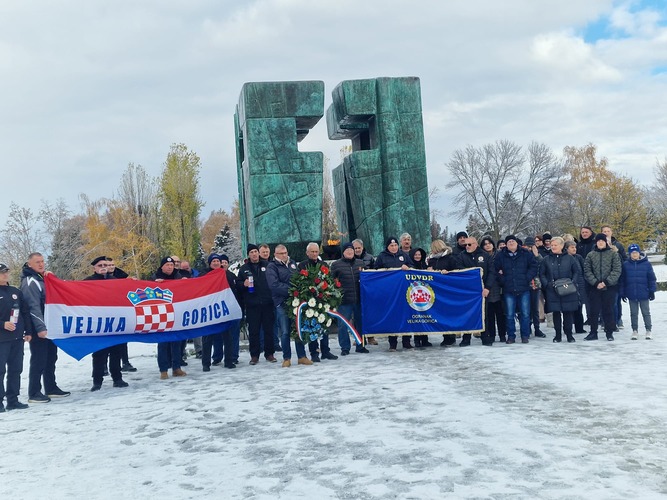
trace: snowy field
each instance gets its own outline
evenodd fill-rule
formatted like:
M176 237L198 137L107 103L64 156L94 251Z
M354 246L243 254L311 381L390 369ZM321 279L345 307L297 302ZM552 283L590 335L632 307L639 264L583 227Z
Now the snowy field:
M667 292L658 292L652 304L654 340L630 339L629 310L624 303L624 327L614 341L585 342L580 334L575 344L552 344L552 332L545 327L546 339L531 339L530 344L482 346L477 339L470 348L437 348L440 338L432 335L433 348L391 353L384 338L368 355L356 354L311 366L249 365L246 351L237 370L214 367L206 374L192 357L185 378L159 381L154 345L130 344L130 357L139 372L124 375L131 387L115 390L107 378L101 392L91 393L91 357L78 362L61 352L57 374L60 387L73 393L71 397L0 415L0 437L3 449L0 495L5 498L189 498L510 499L667 499ZM22 381L22 401L26 401L28 354ZM667 279L667 266L655 266L661 280Z

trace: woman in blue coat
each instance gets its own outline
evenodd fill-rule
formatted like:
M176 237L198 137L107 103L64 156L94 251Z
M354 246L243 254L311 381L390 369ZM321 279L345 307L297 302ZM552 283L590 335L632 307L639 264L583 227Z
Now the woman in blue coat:
M628 248L629 259L623 263L623 271L621 276L619 293L623 301L629 301L632 331L632 339L637 341L638 333L638 310L641 309L645 328L647 341L652 338L652 327L649 302L655 299L656 283L656 277L652 266L637 244L631 244Z

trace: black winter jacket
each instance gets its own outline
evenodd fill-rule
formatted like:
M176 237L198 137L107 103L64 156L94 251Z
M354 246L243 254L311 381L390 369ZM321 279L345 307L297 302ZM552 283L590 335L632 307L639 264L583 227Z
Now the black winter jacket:
M575 257L568 254L555 254L551 253L542 260L540 267L540 279L545 297L546 307L546 312L563 311L576 311L579 306L579 297L578 293L573 293L569 295L559 296L554 287L554 282L559 279L568 278L578 287L581 279L581 269Z
M375 269L400 269L404 264L412 268L413 263L408 254L399 249L396 254L392 254L387 250L383 250L378 256L375 261Z
M342 304L356 304L360 303L360 273L364 266L363 261L357 258L351 259L342 258L334 262L331 266L331 273L332 277L337 278L341 283L343 293Z
M484 251L478 247L473 253L465 252L458 254L459 266L462 269L476 267L482 268L482 272L484 288L491 291L496 281L496 274L495 269L491 266L492 258Z
M260 305L272 304L273 300L266 276L268 262L260 259L259 262L254 264L249 261L240 267L236 282L236 288L243 298L245 308ZM254 292L250 293L244 285L245 280L252 274L254 281Z
M45 294L45 289L43 276L32 269L25 263L22 270L21 290L30 310L30 315L34 332L39 333L47 330L44 320Z
M34 335L33 324L30 317L30 308L21 291L17 288L9 285L0 286L0 342L7 342L22 339L24 335ZM11 319L13 309L19 309L18 319L15 331L9 331L4 328L4 323ZM1 384L5 381L0 381Z

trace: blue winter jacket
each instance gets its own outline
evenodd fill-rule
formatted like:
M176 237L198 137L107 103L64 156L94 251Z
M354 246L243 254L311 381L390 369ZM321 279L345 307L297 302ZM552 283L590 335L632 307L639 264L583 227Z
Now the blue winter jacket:
M656 292L656 277L652 266L644 253L640 253L640 257L637 261L630 259L626 260L623 264L623 271L621 276L619 293L621 297L625 297L631 300L640 301L649 299L649 292Z
M502 287L503 293L511 293L516 294L529 291L531 281L538 273L539 264L532 253L520 247L515 254L511 254L506 247L496 254L494 261L495 268L497 272L497 277Z

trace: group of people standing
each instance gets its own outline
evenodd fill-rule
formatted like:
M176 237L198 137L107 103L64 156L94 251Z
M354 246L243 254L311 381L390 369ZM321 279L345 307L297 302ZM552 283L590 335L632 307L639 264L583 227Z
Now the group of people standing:
M651 265L637 243L630 245L628 251L615 239L609 226L603 226L599 235L584 225L577 240L570 235L554 237L547 233L522 240L512 234L497 242L485 235L480 242L463 231L459 232L452 248L440 239L431 242L430 253L422 248L413 248L409 233L387 238L384 250L375 257L366 252L362 239L342 245L342 257L331 264L330 273L341 284L342 302L337 311L348 321L338 320L338 343L343 357L351 353L349 324L362 333L360 274L365 269L415 269L447 272L474 267L481 267L485 305L485 330L480 334L483 345L491 346L497 340L511 345L517 340L516 321L518 317L520 342L528 344L532 326L535 337L546 337L540 328L542 311L551 316L555 333L553 342L575 342L574 333L588 333L584 340L597 340L600 318L608 341L614 340L613 334L621 325L621 301L629 302L633 340L638 338L638 314L642 313L647 339L653 338L649 302L655 298L656 278ZM23 364L24 342L29 342L31 355L28 394L28 403L42 403L71 395L56 384L57 347L49 338L44 318L45 296L45 262L41 253L31 253L23 268L20 288L9 286L9 268L0 262L0 411L28 408L18 398ZM298 263L289 257L287 247L278 243L272 259L269 245L248 245L246 261L236 275L230 271L228 256L213 253L209 256L207 272L222 268L246 319L249 339L250 365L258 364L262 352L266 361L276 364L275 352L282 352L282 367L291 367L291 328L286 309L293 275L312 266L319 270L323 264L318 243L312 242L306 246L306 259ZM221 326L220 332L193 341L204 372L221 363L232 370L239 362L240 322ZM110 373L115 387L128 387L121 373L136 370L129 361L126 343L93 353L92 391L100 391L104 376ZM185 376L185 341L161 342L157 347L157 360L161 378ZM339 359L331 350L327 334L307 344L295 342L297 364L304 365ZM153 277L156 282L194 277L194 272L175 255L163 258ZM92 261L93 273L85 280L128 279L128 274L116 267L110 257L100 256ZM402 335L402 349L432 346L427 335L415 335L413 347L411 335ZM374 337L366 337L366 343L356 345L355 353L369 354L366 345L378 345ZM456 335L443 335L441 347L456 344ZM397 351L398 335L388 337L390 351ZM470 346L472 335L463 335L460 346Z

